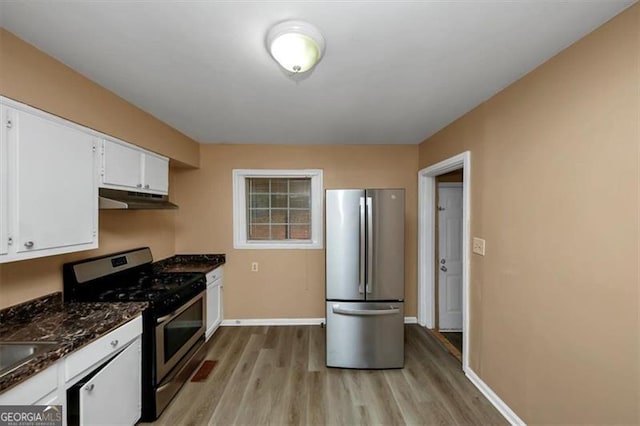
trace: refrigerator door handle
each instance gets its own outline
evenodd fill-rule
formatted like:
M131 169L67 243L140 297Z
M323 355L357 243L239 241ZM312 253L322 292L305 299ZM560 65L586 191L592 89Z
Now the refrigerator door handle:
M400 309L395 307L391 306L387 309L367 309L361 310L355 309L341 308L339 304L337 304L332 306L333 313L337 314L357 316L371 316L392 315L400 313Z
M360 197L360 211L359 224L360 228L359 241L359 285L358 290L360 294L364 293L365 281L365 246L366 242L365 237L365 216L366 206L364 197Z
M367 251L366 249L367 255L366 293L372 293L373 275L373 202L372 197L366 197L367 217Z

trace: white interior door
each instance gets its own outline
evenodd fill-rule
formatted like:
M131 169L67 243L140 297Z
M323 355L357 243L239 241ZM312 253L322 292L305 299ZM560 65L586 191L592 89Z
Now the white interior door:
M438 269L439 331L462 331L462 234L463 198L462 184L438 184Z

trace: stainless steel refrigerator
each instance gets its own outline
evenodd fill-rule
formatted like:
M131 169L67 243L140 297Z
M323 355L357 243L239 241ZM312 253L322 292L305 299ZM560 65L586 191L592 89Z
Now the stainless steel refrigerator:
M326 190L326 362L328 367L374 369L403 368L404 362L404 189L344 189L346 190Z

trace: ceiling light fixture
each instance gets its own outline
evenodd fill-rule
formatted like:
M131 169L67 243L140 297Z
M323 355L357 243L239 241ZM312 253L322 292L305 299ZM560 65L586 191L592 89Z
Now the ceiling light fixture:
M267 35L266 42L267 49L275 60L286 70L291 73L297 74L306 72L312 69L321 58L325 49L325 42L324 38L318 29L309 23L302 21L286 21L275 25L269 31Z

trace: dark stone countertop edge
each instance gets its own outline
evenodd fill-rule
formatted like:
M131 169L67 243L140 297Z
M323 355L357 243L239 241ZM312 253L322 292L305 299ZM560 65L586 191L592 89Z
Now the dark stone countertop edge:
M160 272L201 272L206 273L211 271L226 263L226 254L177 254L171 257L163 259L153 263L154 269Z
M99 303L62 303L62 294L59 292L0 310L0 342L21 341L53 341L58 344L10 372L0 377L0 395L46 369L65 356L82 348L140 315L149 305L145 302ZM75 326L65 328L64 318L72 319ZM62 324L58 323L62 319Z

